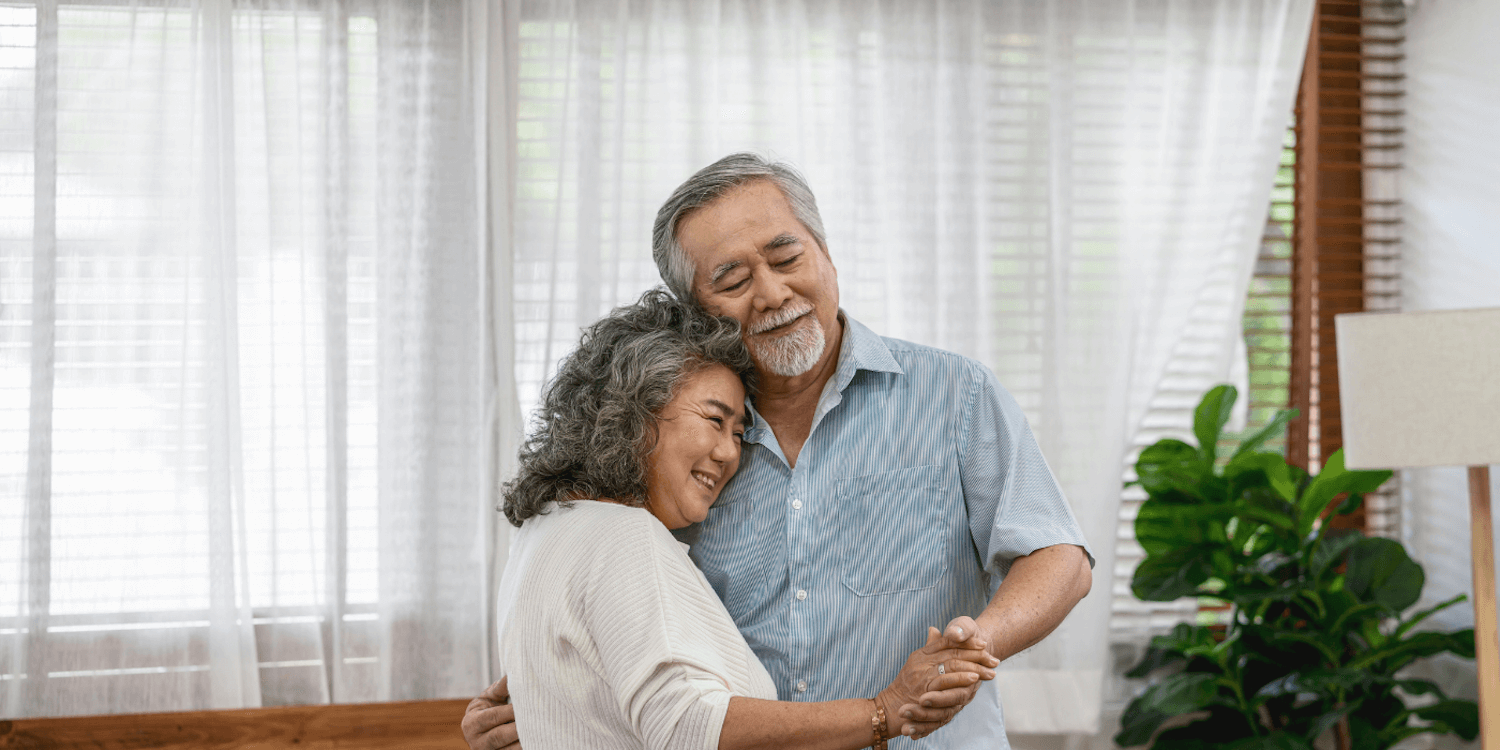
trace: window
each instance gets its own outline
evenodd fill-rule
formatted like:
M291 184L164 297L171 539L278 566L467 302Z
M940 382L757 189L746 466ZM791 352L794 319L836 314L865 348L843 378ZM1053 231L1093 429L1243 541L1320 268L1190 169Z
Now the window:
M1246 430L1259 429L1280 409L1298 408L1303 415L1271 449L1285 449L1292 462L1315 469L1341 444L1337 406L1337 361L1334 353L1333 316L1343 312L1396 309L1399 305L1399 186L1396 180L1402 137L1402 55L1405 6L1399 2L1320 0L1316 7L1309 63L1305 69L1292 128L1287 132L1263 236L1243 314L1248 390L1239 396L1247 407ZM1145 553L1134 541L1134 513L1146 496L1137 487L1125 490L1119 529L1112 628L1117 639L1129 642L1195 614L1193 602L1147 603L1134 599L1128 582ZM1199 390L1183 389L1175 399L1154 404L1148 423L1165 429L1144 430L1127 462L1126 480L1134 479L1131 467L1140 449L1163 437L1188 435L1192 408L1207 386ZM1348 518L1371 534L1393 536L1399 534L1398 480L1394 478L1380 492L1367 497L1363 513ZM1190 369L1190 360L1183 359L1177 369Z
M308 702L307 680L283 680L276 672L321 669L320 622L331 615L348 623L342 641L345 669L367 668L376 658L376 288L374 255L377 28L373 14L324 14L292 5L234 9L222 49L200 44L195 8L185 3L0 5L0 381L0 672L8 679L47 680L35 699L68 711L68 680L101 679L99 690L138 695L144 711L158 685L193 680L206 692L211 612L239 590L253 615L266 703ZM210 542L231 528L247 551L245 567L235 566ZM329 481L344 482L348 502L335 515L325 501ZM233 80L216 87L209 55L217 53ZM203 252L208 233L227 235L225 255ZM337 186L327 191L329 171L341 169ZM42 621L15 617L45 611ZM227 496L246 499L231 511Z

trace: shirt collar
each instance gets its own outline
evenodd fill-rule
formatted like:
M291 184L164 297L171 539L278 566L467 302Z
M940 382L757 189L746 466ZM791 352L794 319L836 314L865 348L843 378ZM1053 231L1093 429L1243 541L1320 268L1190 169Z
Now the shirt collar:
M843 333L836 371L827 383L821 396L815 419L841 401L841 394L860 370L904 375L904 371L898 364L884 340L865 326L847 315L841 307L838 318L843 325ZM759 443L772 435L768 424L747 399L747 409L751 416L753 424L744 437L745 442Z

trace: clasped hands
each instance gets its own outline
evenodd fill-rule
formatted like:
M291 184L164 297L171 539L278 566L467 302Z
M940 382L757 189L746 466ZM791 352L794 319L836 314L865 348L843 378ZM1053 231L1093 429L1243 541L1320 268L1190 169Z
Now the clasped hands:
M935 628L929 628L927 643L909 657L894 681L874 699L886 711L888 736L906 735L915 739L924 737L946 724L974 698L980 682L993 679L998 660L987 652L988 645L972 618L962 616L953 620L941 633ZM463 733L471 748L483 750L520 750L513 706L509 704L506 679L502 678L469 703L462 724Z
M887 735L905 735L915 739L923 737L948 723L976 694L980 683L994 678L999 661L987 651L988 643L981 635L977 625L972 618L962 616L953 620L942 632L929 626L927 644L910 655L897 678L874 699L886 711Z

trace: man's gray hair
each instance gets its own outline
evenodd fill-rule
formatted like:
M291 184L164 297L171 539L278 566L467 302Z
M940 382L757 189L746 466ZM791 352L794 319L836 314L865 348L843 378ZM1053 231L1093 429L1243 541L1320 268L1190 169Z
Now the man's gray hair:
M646 505L646 459L657 444L657 418L689 376L713 365L723 365L743 381L748 396L754 393L756 372L736 320L710 316L690 300L681 300L658 288L645 293L636 304L619 308L585 330L577 349L565 358L544 391L531 431L520 451L518 476L504 486L502 509L510 523L519 527L527 519L546 512L547 502L566 504L577 499L610 499L637 507Z
M692 300L692 284L695 270L676 237L678 223L688 214L711 203L734 188L755 180L767 180L773 183L787 199L795 216L812 235L820 248L827 252L825 233L814 195L801 174L789 164L770 160L753 153L735 153L720 159L696 173L674 191L658 211L653 230L653 256L663 280L669 289L681 299Z

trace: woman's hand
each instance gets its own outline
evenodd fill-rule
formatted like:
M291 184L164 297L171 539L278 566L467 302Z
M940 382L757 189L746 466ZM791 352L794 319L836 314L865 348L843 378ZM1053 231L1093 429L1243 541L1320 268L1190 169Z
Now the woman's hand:
M471 750L521 750L515 720L514 706L510 705L506 676L502 678L469 703L461 723L463 734Z
M929 628L928 641L922 648L911 654L895 680L875 698L877 703L886 710L888 736L903 735L919 739L949 722L973 697L981 681L993 679L998 661L985 650L985 645L974 633L960 642L942 634L935 628Z

